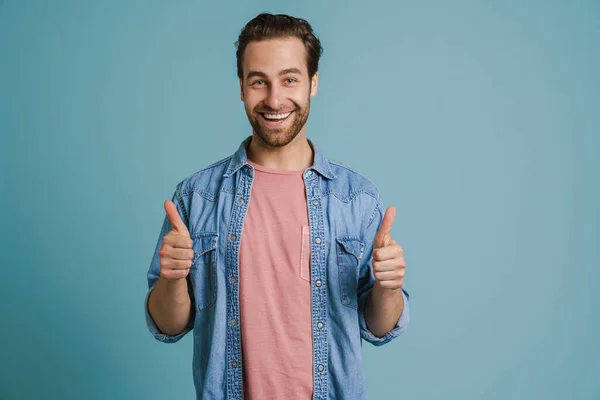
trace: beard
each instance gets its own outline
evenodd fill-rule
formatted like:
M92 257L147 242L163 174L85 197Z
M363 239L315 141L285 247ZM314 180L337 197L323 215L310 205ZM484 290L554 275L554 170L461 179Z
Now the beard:
M246 110L249 121L254 131L264 143L272 147L282 147L287 145L295 138L305 125L309 115L310 109L310 94L304 106L294 104L295 107L291 110L287 106L285 109L292 112L288 118L293 118L291 125L284 128L270 128L264 125L263 118L259 113L279 113L279 110L273 110L266 106L260 104L255 107L252 111Z

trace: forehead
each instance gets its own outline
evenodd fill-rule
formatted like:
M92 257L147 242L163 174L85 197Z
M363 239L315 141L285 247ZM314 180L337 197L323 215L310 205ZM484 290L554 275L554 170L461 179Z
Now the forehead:
M243 68L245 75L249 71L259 71L269 75L277 75L281 70L291 68L297 68L307 74L306 55L306 50L302 41L297 38L277 38L250 42L245 49L243 64Z

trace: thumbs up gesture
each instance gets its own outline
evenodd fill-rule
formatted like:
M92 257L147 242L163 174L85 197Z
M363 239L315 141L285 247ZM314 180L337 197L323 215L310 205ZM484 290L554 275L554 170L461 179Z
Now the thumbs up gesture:
M406 264L403 250L397 242L391 238L391 230L395 219L396 211L394 207L388 207L384 215L382 223L378 231L375 236L372 255L373 259L372 262L373 272L376 280L375 284L384 289L394 290L403 286L405 273Z
M158 253L160 257L160 277L168 280L177 280L186 278L190 269L194 255L193 247L193 242L186 226L180 217L175 205L171 200L167 200L164 204L166 214L172 225L172 230L167 233L163 238L161 247Z

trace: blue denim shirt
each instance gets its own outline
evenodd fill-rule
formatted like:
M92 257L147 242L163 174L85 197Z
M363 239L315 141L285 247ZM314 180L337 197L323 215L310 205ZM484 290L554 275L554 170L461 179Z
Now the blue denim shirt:
M341 164L327 160L310 139L315 162L304 173L310 233L314 399L367 399L361 349L363 339L377 346L390 342L405 330L409 321L409 294L402 288L405 303L403 312L395 328L382 337L376 337L367 327L364 315L364 305L375 281L371 266L371 256L375 235L382 221L384 210L379 193L372 182ZM169 343L176 342L189 332L193 331L193 377L198 399L242 399L242 364L238 276L240 243L254 175L253 167L247 162L246 148L252 136L245 139L234 154L189 176L178 184L172 199L189 231L193 242L194 257L188 278L188 286L194 309L189 326L177 336L169 336L160 332L148 312L146 296L146 319L148 327L156 339ZM149 295L160 274L159 251L163 236L171 230L170 221L165 217L148 273Z

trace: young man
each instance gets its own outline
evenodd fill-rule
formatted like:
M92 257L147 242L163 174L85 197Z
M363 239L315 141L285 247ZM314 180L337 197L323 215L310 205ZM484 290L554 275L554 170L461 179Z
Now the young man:
M311 97L317 94L321 46L307 21L284 15L261 14L248 23L239 36L237 58L240 93L252 130L234 154L186 178L177 185L172 201L164 202L166 215L148 274L149 289L146 314L149 329L159 341L175 342L192 330L194 339L193 374L198 399L355 399L366 399L365 381L362 366L361 339L381 346L404 332L409 322L408 294L403 289L405 266L402 248L389 236L396 211L391 206L385 213L376 187L363 176L326 158L305 133Z

